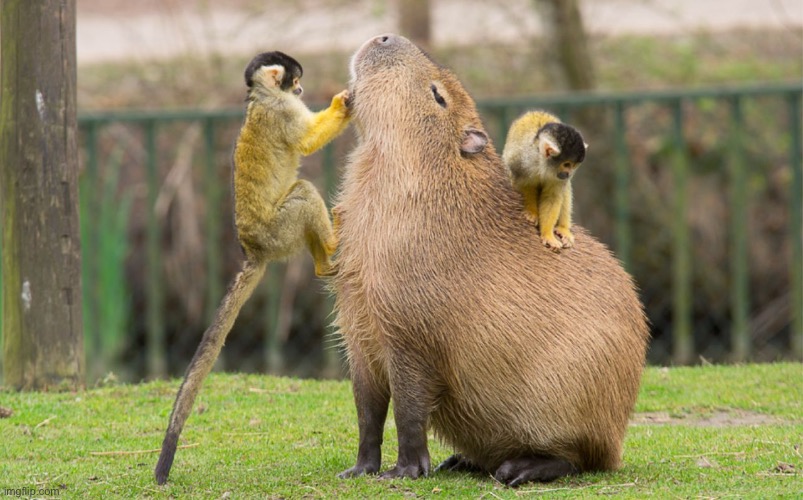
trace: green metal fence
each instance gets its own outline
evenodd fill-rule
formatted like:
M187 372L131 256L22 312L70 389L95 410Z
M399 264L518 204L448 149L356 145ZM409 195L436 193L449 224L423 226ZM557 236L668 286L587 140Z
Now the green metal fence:
M720 331L721 352L713 358L724 361L803 357L803 175L801 165L801 84L793 83L753 87L719 88L631 93L595 93L479 101L478 106L499 150L510 122L525 109L546 108L565 119L583 121L583 132L593 137L586 162L574 182L577 190L587 181L586 193L602 190L600 204L588 194L585 213L582 198L576 219L610 245L650 299L647 307L657 344L651 359L658 362L691 363L704 354L709 329ZM206 280L203 309L207 321L223 294L227 258L221 244L230 224L228 175L230 152L243 110L82 113L79 117L82 142L82 202L86 207L83 238L85 315L88 359L109 359L102 320L97 317L107 308L108 292L96 286L105 271L99 252L105 229L92 220L105 209L96 193L113 152L123 141L139 151L117 165L123 172L117 187L120 197L134 190L140 207L135 204L124 232L129 240L128 263L134 257L143 285L136 298L124 294L135 316L144 311L142 349L145 353L144 373L155 376L177 371L166 368L173 339L181 337L169 327L166 315L175 305L167 303L164 262L166 241L171 235L155 208L166 181L164 158L175 154L175 136L190 127L200 127L195 181L206 209L200 212ZM689 205L699 201L699 178L723 177L727 195L722 208L725 219L715 219L716 231L726 234L724 271L711 278L698 276L694 227ZM751 204L755 192L770 190L766 176L779 177L785 192L773 192L772 199L783 199L784 227L772 233L787 276L775 276L768 286L750 272L758 233L770 235L753 213L753 205L765 206L764 198ZM262 305L268 310L252 328L263 331L261 348L245 347L245 351L261 353L266 365L275 363L282 341L272 334L280 301L275 291L282 287L282 272L273 267L269 285L273 292ZM783 316L770 331L775 346L771 356L757 357L752 306L756 289L768 297L781 297L776 310ZM311 161L321 164L316 181L329 195L335 190L338 169L352 140L348 137L337 141ZM727 303L717 322L705 323L706 305L698 303L698 289L721 279ZM672 187L661 191L667 197L655 200L641 192L638 184L650 167ZM655 242L661 253L650 262L643 242ZM203 328L194 328L185 350L191 354ZM701 176L697 154L712 166ZM338 364L337 355L326 358L330 364Z
M791 248L789 267L791 330L790 351L797 358L803 357L803 257L801 229L803 225L801 202L803 186L801 167L801 83L779 85L613 94L588 94L545 98L496 100L480 103L480 109L497 117L501 131L505 131L511 117L511 108L546 107L556 109L563 114L572 109L601 105L610 108L614 114L613 141L615 148L615 239L612 244L620 258L628 268L632 244L629 225L630 204L629 199L629 157L624 137L626 130L624 117L628 110L646 103L657 103L669 109L672 115L670 134L674 152L671 164L674 181L673 218L671 228L673 244L672 261L673 360L684 364L694 360L691 320L691 304L693 297L691 278L690 237L687 216L689 173L692 168L684 132L684 108L697 106L700 101L713 99L725 102L730 109L730 116L722 132L730 153L723 168L727 170L730 184L730 259L728 263L732 279L730 298L733 321L731 332L732 360L746 360L751 352L749 324L748 239L746 220L747 181L745 157L746 125L743 110L745 103L758 98L773 97L786 104L786 116L777 116L779 132L788 134L787 159L790 170L788 234Z

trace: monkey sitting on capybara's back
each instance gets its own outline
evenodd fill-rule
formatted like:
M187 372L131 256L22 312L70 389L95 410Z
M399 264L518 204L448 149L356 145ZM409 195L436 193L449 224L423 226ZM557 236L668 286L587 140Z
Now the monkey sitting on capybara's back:
M456 78L402 36L384 35L368 40L351 59L352 116L360 139L345 172L338 204L338 274L331 280L336 294L336 321L347 348L360 434L356 465L340 474L347 478L380 470L382 434L391 398L399 441L398 463L382 477L418 477L430 471L426 426L458 453L444 462L440 468L485 470L512 487L531 480L546 481L577 472L615 469L621 465L622 443L639 386L648 335L647 324L632 281L608 250L581 228L576 228L576 249L557 255L542 246L525 215L522 202L483 128L474 103Z

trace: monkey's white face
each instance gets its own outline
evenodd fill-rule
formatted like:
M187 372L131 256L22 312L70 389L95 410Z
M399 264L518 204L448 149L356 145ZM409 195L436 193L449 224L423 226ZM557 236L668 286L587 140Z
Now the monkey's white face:
M266 88L281 88L281 84L285 74L285 68L280 65L272 65L268 66L261 66L254 74L253 79L256 85L260 85ZM300 78L297 77L293 79L291 88L288 91L299 97L303 94L303 88L300 83Z

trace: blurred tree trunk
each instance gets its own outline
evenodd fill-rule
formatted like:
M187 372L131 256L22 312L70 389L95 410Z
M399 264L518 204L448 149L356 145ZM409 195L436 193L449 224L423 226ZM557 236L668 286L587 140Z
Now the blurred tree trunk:
M399 16L399 28L400 34L408 38L420 47L426 50L431 49L431 9L430 0L397 0L397 5Z
M84 369L77 178L77 156L75 0L3 0L0 5L0 159L3 262L3 348L5 385L19 389L75 388L83 384Z
M549 53L553 55L561 78L566 87L571 90L590 90L596 88L596 81L586 33L577 0L533 0L537 9L541 12L546 40L549 45Z

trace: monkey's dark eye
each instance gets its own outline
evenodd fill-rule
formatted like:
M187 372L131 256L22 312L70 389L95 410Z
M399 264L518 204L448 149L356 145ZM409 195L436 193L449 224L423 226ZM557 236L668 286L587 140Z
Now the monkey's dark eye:
M433 84L431 84L431 89L433 93L433 95L436 101L441 107L446 108L446 102L445 100L439 93L436 86Z

